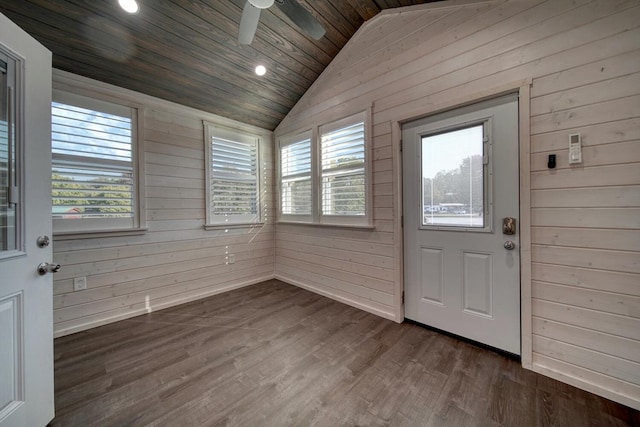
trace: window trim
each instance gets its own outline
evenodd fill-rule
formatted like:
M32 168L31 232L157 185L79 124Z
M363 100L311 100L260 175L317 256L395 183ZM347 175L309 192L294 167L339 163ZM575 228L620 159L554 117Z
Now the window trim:
M287 133L277 138L276 160L277 174L277 222L282 223L344 228L375 229L373 224L372 157L373 150L372 121L372 106L337 119L319 123L315 123L303 130L298 129ZM365 215L322 215L322 185L321 130L335 130L360 121L364 121L364 145ZM282 192L281 147L288 144L298 136L311 132L311 157L312 198L311 215L299 215L283 214L281 196Z
M86 89L74 91L75 88L65 87L65 90L54 88L52 92L52 102L62 103L113 114L120 114L126 110L130 111L132 124L132 158L131 162L133 179L132 198L134 210L130 225L124 223L129 221L114 221L107 219L76 219L72 222L61 219L53 219L53 234L58 240L62 240L144 234L147 229L146 222L144 189L144 171L143 120L144 106L120 98L105 97ZM52 167L53 165L53 152L52 154Z
M261 193L261 180L262 174L260 166L261 156L260 150L262 137L256 134L235 128L221 125L207 121L203 121L204 130L205 172L205 223L203 227L206 230L213 230L231 228L245 228L263 225ZM238 221L232 221L220 219L216 220L216 215L212 215L211 210L211 180L212 176L211 165L212 160L211 148L212 138L217 137L232 139L240 137L245 140L240 142L250 141L255 144L256 160L256 214L253 220L248 221L243 218Z

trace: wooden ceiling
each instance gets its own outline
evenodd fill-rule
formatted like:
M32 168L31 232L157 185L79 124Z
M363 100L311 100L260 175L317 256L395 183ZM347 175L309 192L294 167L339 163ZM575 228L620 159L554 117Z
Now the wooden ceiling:
M254 42L249 46L242 46L237 43L238 27L245 0L138 0L140 11L132 16L121 10L116 0L1 0L0 11L33 36L53 52L54 67L267 129L273 130L360 26L383 9L423 3L435 0L297 0L320 21L327 31L325 36L317 41L303 34L275 5L262 13ZM262 77L254 75L254 67L261 63L267 67L268 73Z

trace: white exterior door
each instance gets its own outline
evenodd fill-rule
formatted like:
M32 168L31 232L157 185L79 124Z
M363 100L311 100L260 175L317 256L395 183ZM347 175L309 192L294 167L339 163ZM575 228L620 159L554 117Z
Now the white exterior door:
M405 311L407 318L515 354L520 355L520 290L518 213L519 209L518 124L517 95L510 95L415 121L403 126L403 144Z
M40 247L36 242L39 236L51 236L50 149L51 53L0 13L0 426L44 426L54 417L53 359L52 274L38 275L37 266L43 262L52 262L51 245Z

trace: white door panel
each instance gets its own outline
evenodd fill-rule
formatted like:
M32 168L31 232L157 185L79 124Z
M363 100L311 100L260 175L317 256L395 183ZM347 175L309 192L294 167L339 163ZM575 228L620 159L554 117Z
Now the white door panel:
M50 146L51 70L51 53L0 13L0 15L0 116L0 426L44 426L54 417L53 386L53 346L52 281L51 274L39 275L36 267L43 262L52 262L51 244L42 248L36 243L38 236L51 236Z
M405 269L405 312L407 318L516 354L520 354L520 321L519 234L503 235L502 220L507 216L517 219L519 210L518 125L517 96L511 95L414 121L403 126L403 161ZM504 247L506 241L512 241L516 248L510 251Z

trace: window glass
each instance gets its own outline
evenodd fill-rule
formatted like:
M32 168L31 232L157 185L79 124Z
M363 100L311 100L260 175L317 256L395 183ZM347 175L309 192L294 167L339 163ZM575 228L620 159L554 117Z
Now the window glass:
M369 140L367 125L371 112L367 110L318 126L313 126L310 130L285 136L279 139L279 173L280 195L279 216L280 220L306 223L345 226L367 227L371 225L370 187L369 182L370 177Z
M281 213L287 215L310 215L312 207L312 188L311 165L311 137L304 137L289 144L280 147L281 180Z
M12 131L14 127L12 113L15 109L14 97L10 96L9 87L14 87L13 70L15 65L12 61L8 62L0 59L0 252L17 250L17 204L12 203L11 196L12 187L17 185L16 180L17 176L16 169L19 165L16 162L16 134ZM0 58L5 57L0 52Z
M207 130L209 145L207 149L209 166L207 191L208 191L208 216L207 223L212 224L235 224L252 223L260 221L259 205L258 138L241 132L219 128L212 125L207 125Z
M321 159L322 171L321 175L322 191L322 215L366 215L365 199L365 147L364 122L361 121L321 134Z
M120 218L132 219L134 215L134 184L132 146L132 121L130 109L126 109L128 116L119 115L68 104L52 102L52 213L54 219L71 220L75 219Z
M422 157L422 226L472 227L485 227L485 203L484 131L484 124L479 124L469 127L422 137L421 143Z

